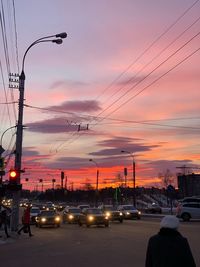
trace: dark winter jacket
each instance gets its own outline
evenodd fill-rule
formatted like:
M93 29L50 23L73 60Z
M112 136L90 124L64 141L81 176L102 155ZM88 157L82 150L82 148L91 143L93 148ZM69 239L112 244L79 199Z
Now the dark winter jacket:
M166 228L161 228L158 234L151 237L148 244L146 256L146 262L145 267L196 267L187 239L180 234L177 230Z

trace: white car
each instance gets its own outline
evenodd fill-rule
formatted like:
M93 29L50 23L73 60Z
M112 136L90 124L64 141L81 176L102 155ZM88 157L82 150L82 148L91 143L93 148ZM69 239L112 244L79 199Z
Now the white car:
M35 218L40 214L40 210L39 207L37 207L33 206L32 208L31 206L30 214L30 218L31 224L35 224L36 223Z
M200 203L196 202L181 202L177 207L177 211L176 216L179 218L183 219L183 221L189 221L191 219L200 219Z

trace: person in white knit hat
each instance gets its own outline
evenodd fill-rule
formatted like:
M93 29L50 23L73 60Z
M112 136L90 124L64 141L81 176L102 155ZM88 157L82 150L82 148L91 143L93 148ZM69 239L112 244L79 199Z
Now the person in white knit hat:
M178 230L179 225L179 221L177 217L172 215L168 215L163 217L160 224L161 227L159 233L151 237L150 237L147 248L145 266L146 267L196 267L196 266L189 244L186 238L182 236Z

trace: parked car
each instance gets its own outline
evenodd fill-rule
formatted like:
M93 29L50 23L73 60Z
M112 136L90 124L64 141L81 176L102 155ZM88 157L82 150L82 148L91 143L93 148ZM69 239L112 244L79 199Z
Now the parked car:
M118 210L122 212L123 214L124 219L140 219L141 217L141 212L132 205L120 205L119 207L118 205Z
M153 214L157 213L161 214L162 213L162 209L158 204L154 203L151 203L153 204L149 204L145 209L145 212L148 213L155 213Z
M90 227L92 225L105 225L103 226L108 227L109 225L109 217L104 214L101 209L95 208L87 208L83 210L81 216L80 214L79 223L78 221L79 226L82 226L84 224L88 227Z
M40 214L40 208L35 206L33 206L32 208L31 206L30 214L30 218L31 224L35 224L36 222L35 218Z
M63 223L67 222L70 223L78 223L79 219L80 216L82 211L81 210L80 208L74 207L68 207L64 209L63 214Z
M117 209L117 207L110 205L103 205L105 206L101 206L103 207L101 208L103 212L107 217L108 215L109 220L112 221L119 221L121 224L123 221L123 217L124 219L123 213Z
M177 207L177 211L176 216L179 218L183 219L183 221L190 221L190 219L200 219L200 203L196 202L181 202Z
M47 225L50 226L55 226L60 227L61 219L58 213L54 211L44 210L46 211L41 211L41 213L35 218L36 222L36 226L40 227L47 226Z

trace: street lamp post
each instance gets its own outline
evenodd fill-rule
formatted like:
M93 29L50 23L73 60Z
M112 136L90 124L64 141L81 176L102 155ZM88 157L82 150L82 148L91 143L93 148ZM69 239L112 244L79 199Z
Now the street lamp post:
M20 184L20 179L22 152L23 127L23 115L24 99L25 77L25 73L24 69L25 61L26 56L31 47L32 47L37 44L45 42L52 42L57 44L61 44L62 43L62 39L67 37L67 34L64 32L59 34L48 36L43 37L38 39L31 44L27 49L24 54L22 64L22 69L21 73L19 77L19 100L18 119L17 128L16 139L16 143L15 164L15 169L19 171L19 177L17 182ZM19 212L20 191L14 191L13 194L13 205L12 209L11 226L11 230L14 231L18 231L19 213ZM55 39L50 39L53 38Z
M136 208L136 194L135 190L136 184L136 177L135 173L136 173L135 169L135 165L134 154L128 151L123 150L120 152L129 154L132 158L132 170L133 186L133 204Z
M98 191L99 177L99 167L96 161L92 159L89 159L89 161L93 162L96 166L97 170L96 171L96 185L95 200L95 205L97 208L98 204Z

